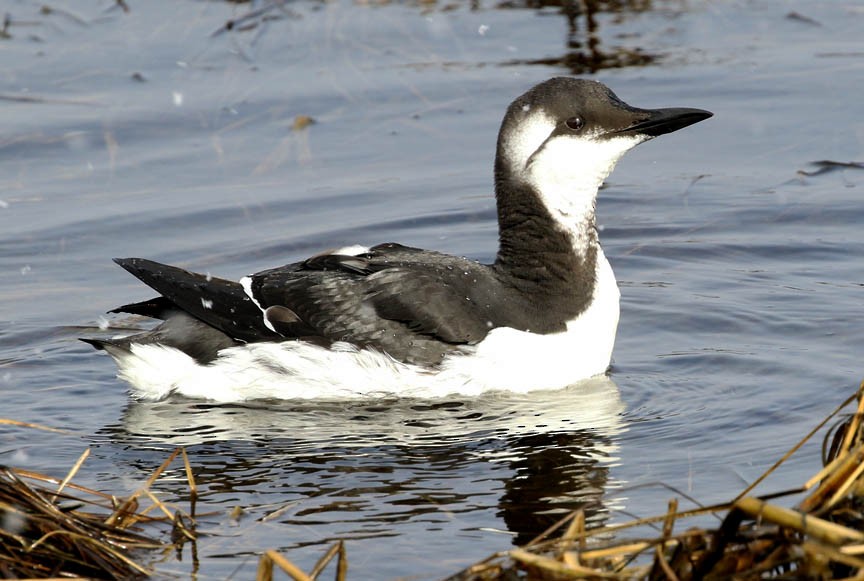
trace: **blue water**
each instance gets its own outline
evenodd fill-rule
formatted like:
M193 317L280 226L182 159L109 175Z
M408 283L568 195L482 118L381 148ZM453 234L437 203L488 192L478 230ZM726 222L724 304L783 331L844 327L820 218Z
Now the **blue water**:
M864 171L848 167L808 177L818 160L864 161L862 10L853 3L760 2L755 3L655 2L650 11L597 15L596 41L607 64L634 52L654 58L644 66L585 71L637 107L690 106L712 110L714 119L639 147L620 163L599 200L601 239L622 287L622 315L611 377L577 389L446 401L316 402L221 407L198 402L130 403L109 359L75 340L107 322L102 312L151 294L109 260L115 256L143 256L231 278L345 244L396 241L490 261L497 243L490 170L498 124L509 101L537 81L569 70L550 63L584 49L567 45L568 21L554 7L540 9L398 4L292 3L246 30L217 33L227 20L264 6L193 1L132 3L128 14L111 3L57 3L49 15L30 2L7 0L11 37L0 42L0 417L68 429L70 436L0 426L0 462L62 476L86 447L92 451L78 479L117 495L137 488L177 444L187 446L201 492L199 512L208 512L198 546L200 578L250 577L261 549L275 548L308 569L332 539L346 538L351 573L357 578L440 577L529 538L568 511L583 505L593 523L662 512L673 493L655 483L665 483L708 503L732 498L851 392L864 376L862 189ZM818 444L807 446L759 490L799 486L818 468ZM179 464L155 489L181 506L188 500ZM186 576L194 567L187 555L156 566ZM291 130L296 115L309 115L317 122L302 131ZM574 38L586 46L583 20L578 19ZM238 521L228 515L235 506L246 510Z

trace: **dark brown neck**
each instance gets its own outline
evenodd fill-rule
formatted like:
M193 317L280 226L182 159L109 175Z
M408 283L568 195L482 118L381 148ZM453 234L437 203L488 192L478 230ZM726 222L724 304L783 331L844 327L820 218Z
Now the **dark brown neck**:
M577 241L572 229L566 228L556 221L544 205L539 195L528 185L496 171L496 193L499 223L499 249L494 266L503 280L525 292L535 293L557 304L563 301L569 304L568 312L574 309L580 311L590 303L596 279L598 241L593 215L585 217L586 224L577 225L583 234Z

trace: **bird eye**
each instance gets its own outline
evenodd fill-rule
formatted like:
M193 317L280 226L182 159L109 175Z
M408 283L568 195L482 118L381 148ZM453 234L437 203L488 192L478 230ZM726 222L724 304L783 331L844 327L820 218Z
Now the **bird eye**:
M574 131L578 131L582 129L584 125L584 120L579 116L576 116L569 118L565 121L565 125L570 129Z

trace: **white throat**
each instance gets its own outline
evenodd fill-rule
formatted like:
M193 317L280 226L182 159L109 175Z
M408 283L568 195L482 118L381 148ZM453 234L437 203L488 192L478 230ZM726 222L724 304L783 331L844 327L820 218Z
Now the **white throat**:
M516 132L507 139L504 152L515 176L521 179L537 193L553 218L565 232L571 234L576 251L584 251L594 225L597 191L623 154L648 138L640 135L625 135L614 137L601 137L595 133L566 134L552 135L556 128L555 120L540 110L534 112L520 123Z

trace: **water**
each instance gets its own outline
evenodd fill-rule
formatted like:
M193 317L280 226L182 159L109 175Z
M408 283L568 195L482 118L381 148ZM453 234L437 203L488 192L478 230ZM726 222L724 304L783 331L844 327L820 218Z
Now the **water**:
M134 2L126 14L110 3L54 3L48 15L32 3L6 0L10 38L0 41L0 169L0 417L66 428L70 436L2 427L0 462L63 476L84 448L92 447L80 481L117 494L133 491L177 445L187 445L208 515L198 550L201 578L250 577L260 550L274 547L308 569L332 539L345 538L355 578L440 577L534 535L565 512L583 505L593 522L659 513L673 493L655 484L663 481L707 503L728 499L758 475L854 389L862 378L862 170L847 167L809 177L817 160L864 160L864 129L859 96L864 88L860 40L864 11L855 3L762 2L758 3L656 2L646 11L596 14L593 43L586 40L584 19L569 19L555 7L502 9L493 5L293 3L257 22L240 18L253 7L219 2ZM495 132L508 101L539 80L569 71L562 64L591 68L626 101L642 107L691 106L713 110L715 118L638 148L620 163L599 200L601 239L622 287L622 316L611 378L564 391L432 401L313 402L221 407L197 402L129 403L110 361L74 339L97 329L104 311L150 294L109 260L114 256L144 256L231 278L304 257L328 247L392 240L490 261L495 251L494 206L490 191ZM765 491L799 485L817 469L818 446L811 444L763 486ZM174 468L156 488L166 498L184 503L182 471ZM160 572L187 575L194 567L188 555L159 564ZM292 132L296 115L310 115L317 123ZM247 510L239 520L228 516L236 505ZM600 65L636 63L645 65L606 69ZM236 30L218 32L234 17Z

